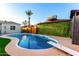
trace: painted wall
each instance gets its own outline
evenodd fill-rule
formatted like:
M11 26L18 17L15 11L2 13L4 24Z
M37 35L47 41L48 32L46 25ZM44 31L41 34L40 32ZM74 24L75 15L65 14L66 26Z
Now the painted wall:
M79 46L79 14L78 16L74 16L76 17L72 20L74 20L73 23L73 31L72 34L73 32L72 39L73 39L72 42L74 44L78 44Z
M2 28L2 24L0 24L0 33L1 35Z

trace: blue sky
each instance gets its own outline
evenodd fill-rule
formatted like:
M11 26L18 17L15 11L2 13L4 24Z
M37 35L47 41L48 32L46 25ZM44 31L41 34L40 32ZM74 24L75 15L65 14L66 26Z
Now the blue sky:
M32 10L33 14L31 17L31 24L35 24L40 22L44 22L47 18L48 16L57 15L59 19L69 19L70 13L71 10L75 9L79 9L79 4L75 3L76 4L70 3L71 4L67 3L34 3L36 4L32 3L16 3L18 4L14 3L12 4L1 4L0 7L1 5L0 9L2 10L1 12L1 16L0 14L1 18L0 16L1 20L13 21L21 24L22 24L22 21L27 20L27 15L25 14L25 10ZM1 8L2 6L2 9Z

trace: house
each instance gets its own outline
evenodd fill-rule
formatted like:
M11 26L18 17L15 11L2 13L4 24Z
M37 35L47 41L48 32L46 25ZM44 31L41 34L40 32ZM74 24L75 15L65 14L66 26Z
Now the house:
M49 21L49 22L57 20L57 16L55 15L53 16L48 16L47 21Z
M71 21L68 19L57 19L57 16L56 15L48 17L46 22L60 22Z
M21 31L20 24L10 21L0 21L0 34L7 34L16 33L20 33Z

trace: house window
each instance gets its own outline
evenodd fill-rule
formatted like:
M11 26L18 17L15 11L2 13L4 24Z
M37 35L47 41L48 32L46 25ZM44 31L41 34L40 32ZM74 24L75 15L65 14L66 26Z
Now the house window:
M15 26L10 26L10 30L15 30Z

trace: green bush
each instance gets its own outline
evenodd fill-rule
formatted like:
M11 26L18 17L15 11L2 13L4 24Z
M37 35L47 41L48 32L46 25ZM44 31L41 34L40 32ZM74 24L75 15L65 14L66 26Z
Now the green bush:
M37 25L38 29L38 34L46 34L51 35L60 36L67 37L71 35L69 35L70 33L69 34L70 26L70 22L56 22L54 23L44 23Z

